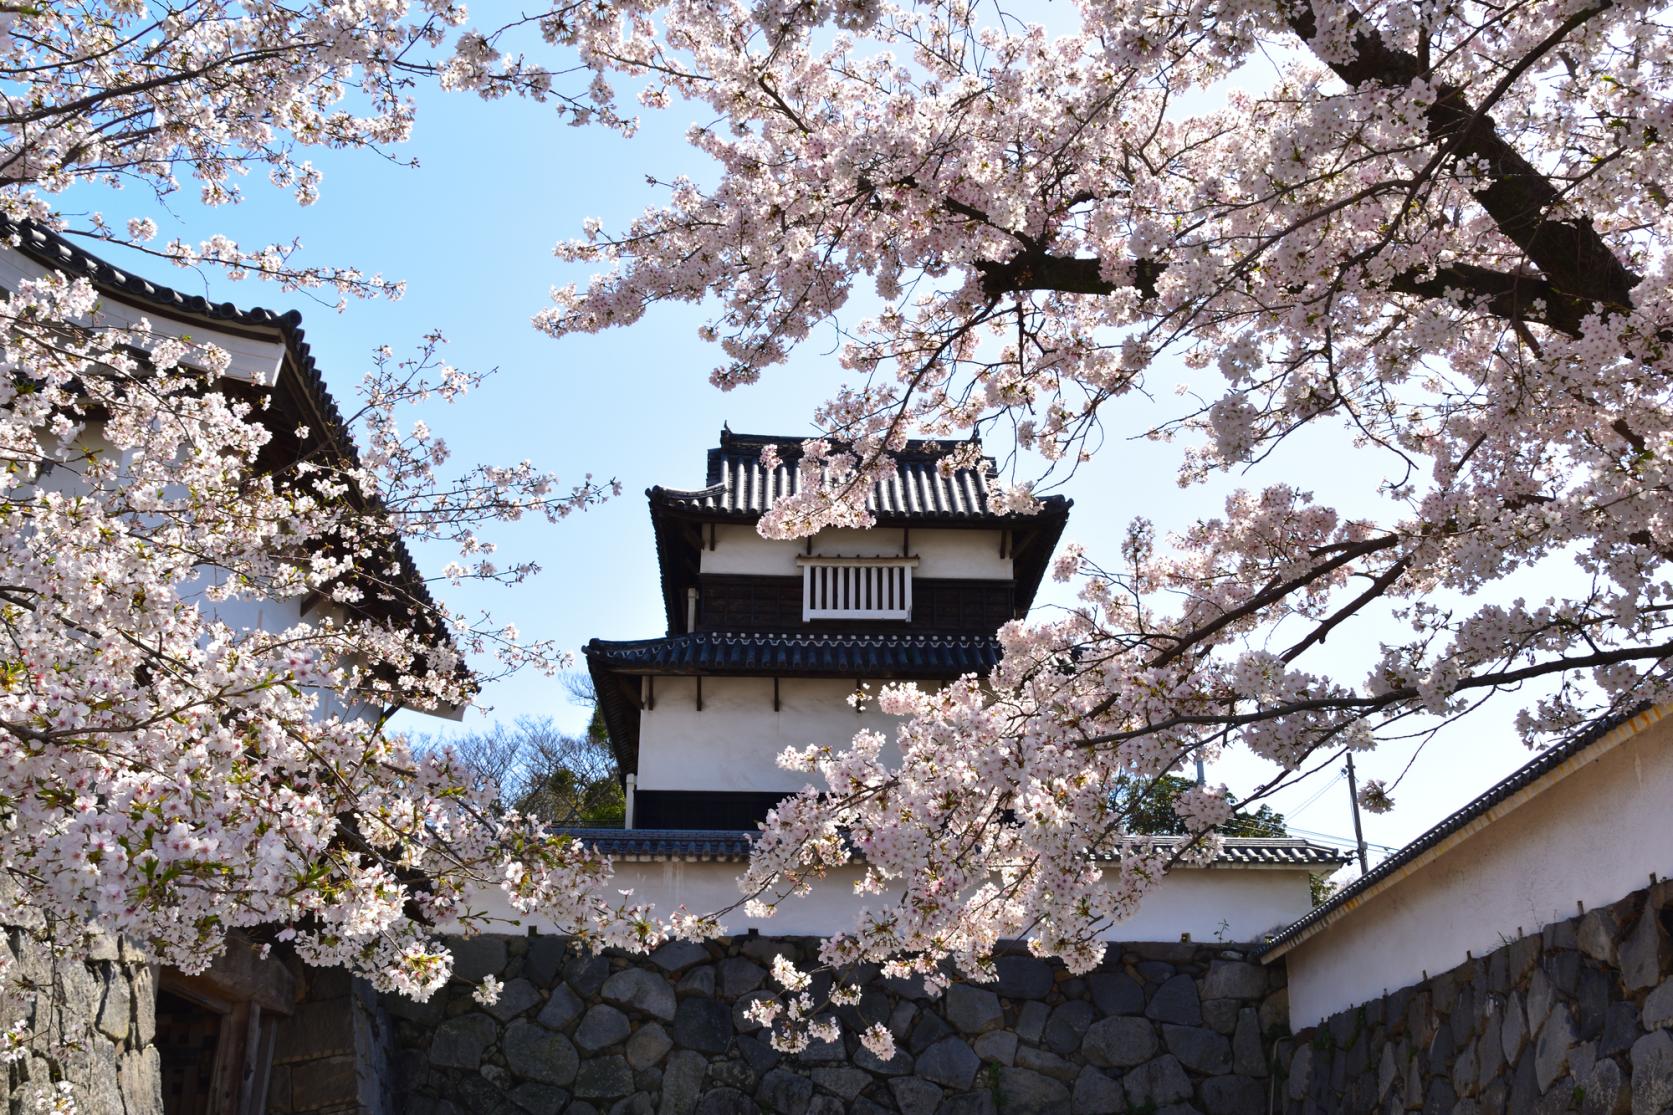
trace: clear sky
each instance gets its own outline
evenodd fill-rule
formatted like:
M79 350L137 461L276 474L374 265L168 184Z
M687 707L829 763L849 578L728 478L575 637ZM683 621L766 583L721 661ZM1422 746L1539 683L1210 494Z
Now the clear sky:
M551 286L588 277L553 260L551 249L593 215L618 228L657 197L645 177L707 173L680 139L691 115L681 109L649 119L637 140L561 126L539 105L432 94L422 98L415 140L397 152L422 164L410 170L364 156L314 155L326 172L321 201L305 210L253 178L242 206L206 212L184 196L171 222L141 195L84 194L66 201L69 211L98 207L114 225L133 215L158 216L162 241L226 232L251 245L301 235L309 262L352 265L409 281L403 301L351 304L345 313L263 284L237 283L103 250L112 260L150 278L221 300L302 310L308 338L334 392L346 401L378 344L410 351L424 332L437 327L449 338L448 357L459 366L500 368L487 388L431 419L462 461L531 459L573 481L586 472L623 482L623 497L555 527L533 522L495 532L507 557L535 556L545 572L521 587L450 596L457 603L488 607L530 637L548 637L577 650L591 637L636 638L662 634L657 573L643 491L648 485L699 486L705 457L724 421L740 431L805 434L813 408L836 385L833 335L816 336L760 385L725 394L707 385L707 373L720 354L695 336L703 314L696 307L662 306L630 329L554 343L529 325ZM1354 458L1343 439L1311 438L1291 446L1258 476L1182 493L1173 482L1176 449L1123 440L1167 416L1175 402L1162 384L1156 408L1137 407L1112 419L1107 447L1065 490L1076 502L1067 537L1110 555L1130 517L1143 514L1168 531L1217 506L1229 486L1278 480L1315 486L1322 500L1375 485L1377 465ZM1500 721L1483 719L1448 733L1417 759L1390 815L1366 818L1367 840L1394 847L1415 836L1530 757ZM578 728L584 717L558 682L528 675L498 685L484 695L491 712L471 712L460 726L414 717L407 727L420 732L470 730L493 718L549 713ZM1346 789L1332 767L1272 801L1296 828L1343 838L1352 832ZM1393 779L1412 756L1408 747L1361 758L1361 776ZM1218 764L1210 777L1244 791L1263 771L1246 756ZM1338 647L1343 663L1369 656L1373 639ZM420 550L419 561L434 572L452 555ZM1043 601L1064 601L1068 591L1049 583Z

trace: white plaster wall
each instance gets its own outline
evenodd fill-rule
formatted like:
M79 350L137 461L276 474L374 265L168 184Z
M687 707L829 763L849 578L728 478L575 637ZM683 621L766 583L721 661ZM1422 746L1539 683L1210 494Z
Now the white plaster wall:
M232 361L227 373L232 378L269 384L275 383L283 362L284 346L280 341L239 336L212 328L195 321L176 321L157 308L140 308L105 295L100 301L95 317L96 323L111 327L130 327L143 318L149 320L151 331L159 335L179 338L189 335L194 342L213 344L229 353ZM0 245L0 289L15 291L22 280L42 278L49 270L15 249Z
M1311 904L1307 872L1296 870L1227 867L1204 869L1182 868L1170 873L1150 892L1135 915L1106 934L1106 939L1122 941L1179 941L1186 934L1194 941L1251 942L1303 915ZM744 865L737 863L656 861L616 863L613 888L633 890L635 900L650 901L662 912L683 904L692 912L714 912L740 901L736 880ZM851 926L864 906L887 904L888 896L855 896L852 889L859 870L836 871L804 897L787 900L771 919L750 919L739 910L721 920L727 931L738 934L754 927L764 934L825 936ZM500 917L516 917L498 889L478 895L474 904ZM523 927L532 923L543 932L559 932L558 926L537 917L520 919Z
M1286 956L1292 1024L1297 1029L1455 966L1553 922L1576 915L1578 901L1588 909L1610 903L1648 884L1651 872L1662 878L1673 876L1673 839L1669 828L1673 797L1673 719L1659 721L1594 759L1582 754L1583 765L1516 809L1496 819L1297 946Z
M771 678L703 678L703 712L695 710L696 680L688 677L659 677L654 681L655 707L641 712L638 787L649 790L800 790L808 777L778 768L775 760L785 747L821 744L845 749L856 732L868 729L882 732L891 739L899 719L878 713L874 699L859 714L846 702L855 682L841 679L781 679L779 712L773 711ZM894 761L893 743L885 749L885 756ZM881 683L872 680L870 691L874 696Z
M1007 580L1013 576L1011 560L999 556L1000 532L989 530L941 530L913 528L909 540L911 553L921 558L913 577ZM807 553L806 541L781 541L765 539L750 525L716 525L716 549L701 551L701 572L712 573L789 576L801 574L794 559ZM815 536L812 551L817 556L902 556L903 531L899 528L881 527L868 530L828 529Z

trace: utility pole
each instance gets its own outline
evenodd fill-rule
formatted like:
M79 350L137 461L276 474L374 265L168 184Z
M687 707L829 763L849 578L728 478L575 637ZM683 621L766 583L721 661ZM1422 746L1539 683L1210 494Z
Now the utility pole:
M1347 775L1350 792L1350 799L1359 865L1363 876L1368 873L1367 849L1362 829L1359 803L1357 795L1357 784L1353 757L1350 752L1347 756Z
M1203 759L1199 753L1195 759L1196 784L1200 787L1205 786L1206 781L1205 770L1205 764Z

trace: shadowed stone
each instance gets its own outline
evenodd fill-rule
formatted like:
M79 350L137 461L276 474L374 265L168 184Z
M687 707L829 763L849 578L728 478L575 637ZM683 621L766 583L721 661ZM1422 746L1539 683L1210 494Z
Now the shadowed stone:
M486 976L499 974L504 970L507 960L507 944L504 936L490 935L482 935L468 939L452 938L449 943L454 956L453 978L469 984L477 984Z
M999 1071L997 1103L999 1115L1071 1115L1071 1092L1065 1084L1040 1073L1023 1068L1004 1068Z
M1052 1013L1044 1032L1044 1039L1049 1048L1061 1055L1068 1055L1078 1049L1094 1018L1093 1005L1083 1000L1074 1000L1059 1005Z
M1125 1109L1124 1095L1120 1085L1107 1075L1095 1068L1088 1066L1077 1076L1072 1093L1072 1110L1075 1115L1115 1115Z
M890 1081L890 1091L903 1115L933 1115L942 1098L942 1090L933 1083L913 1077L899 1077Z
M1158 1045L1154 1027L1142 1018L1117 1017L1100 1020L1090 1027L1083 1041L1082 1052L1092 1064L1101 1067L1129 1068L1146 1062L1157 1053Z
M1540 1033L1535 1050L1536 1081L1542 1094L1548 1090L1555 1081L1564 1074L1568 1066L1569 1052L1575 1037L1571 1012L1565 1005L1554 1010Z
M1199 1025L1202 1019L1198 994L1194 981L1189 976L1181 974L1168 979L1158 988L1145 1011L1147 1017L1163 1022L1191 1026Z
M1124 972L1093 972L1088 981L1092 999L1098 1011L1105 1015L1121 1015L1142 1013L1144 1006L1144 993L1139 984Z
M1189 1070L1204 1075L1221 1075L1229 1073L1232 1067L1232 1044L1224 1037L1205 1028L1164 1025L1162 1029L1165 1042L1169 1051Z
M1202 1101L1208 1115L1256 1115L1266 1110L1266 1089L1257 1081L1242 1075L1227 1075L1213 1077L1202 1082L1201 1089Z
M1639 1039L1633 1046L1630 1053L1631 1073L1631 1115L1660 1115L1668 1106L1673 1105L1673 1034L1666 1030L1658 1030Z
M583 1003L567 985L559 983L552 991L545 1005L536 1017L538 1022L551 1029L560 1030L566 1028L583 1010Z
M986 1062L993 1062L1005 1065L1014 1063L1018 1047L1018 1039L1015 1033L1008 1031L999 1031L982 1035L975 1041L973 1048L979 1058Z
M946 990L945 1012L948 1021L959 1030L967 1034L978 1034L997 1029L1003 1024L1003 1013L998 996L992 991L967 984L954 984Z
M707 1092L695 1108L696 1115L754 1115L760 1110L759 1106L740 1091L730 1088L719 1088Z
M538 936L530 940L524 963L523 972L531 981L540 986L549 986L556 980L568 952L568 943L563 937Z
M1643 1027L1647 1030L1673 1027L1673 977L1663 982L1645 998L1641 1014Z
M516 1020L506 1028L502 1046L507 1065L517 1077L543 1084L567 1086L575 1079L580 1060L574 1045L564 1036L524 1020Z
M931 1046L918 1056L916 1064L916 1075L924 1079L960 1090L968 1089L980 1065L980 1060L963 1040L949 1036Z
M597 1004L587 1010L575 1032L574 1041L582 1050L591 1053L623 1041L628 1037L631 1027L627 1017L620 1011L608 1005Z
M672 1040L661 1025L653 1022L640 1027L629 1039L624 1051L629 1064L636 1070L649 1067L660 1061L672 1047Z
M1019 1067L1044 1074L1067 1082L1074 1081L1081 1067L1047 1050L1026 1046L1019 1046L1015 1063Z
M819 1088L840 1097L844 1100L854 1100L871 1082L872 1078L868 1073L852 1067L822 1067L813 1070L812 1076L814 1084Z
M1261 1077L1267 1074L1266 1057L1256 1009L1246 1006L1240 1011L1232 1040L1233 1072L1247 1076Z
M1000 956L995 962L998 978L993 986L1000 996L1015 999L1043 999L1051 990L1055 978L1050 965L1035 956Z
M733 1032L731 1012L720 1001L703 998L690 998L679 1003L674 1022L674 1040L679 1046L707 1053L723 1053L731 1043Z
M763 967L743 957L731 957L720 962L718 966L719 990L725 998L734 999L753 992L763 984L767 974Z
M675 975L695 965L707 962L710 958L708 951L699 943L688 941L672 940L664 943L650 954L651 961L664 971Z
M625 1095L633 1090L633 1074L624 1057L618 1055L591 1057L583 1061L574 1079L574 1093L578 1098L610 1098Z
M1671 949L1667 932L1662 926L1653 905L1647 903L1634 927L1620 947L1619 954L1622 983L1629 992L1656 986L1669 969Z
M533 1115L558 1115L562 1112L570 1097L563 1089L537 1083L530 1082L516 1086L509 1094L510 1098L520 1109Z
M494 1004L483 1007L486 1012L503 1023L507 1022L521 1014L540 1001L540 993L529 980L519 978L507 982L502 989L499 998Z
M695 1107L701 1092L707 1061L701 1054L683 1049L670 1055L662 1077L662 1095L658 1115L688 1115Z
M1228 998L1258 1001L1267 991L1267 974L1263 967L1255 963L1217 959L1211 963L1201 994L1204 999Z
M810 1079L780 1068L768 1072L762 1080L756 1093L757 1099L769 1109L782 1115L803 1115L813 1095L814 1084Z
M613 974L603 983L600 993L605 1000L613 1004L632 1008L664 1021L672 1021L675 1015L676 1002L673 990L664 978L643 968L628 968Z
M1127 1073L1123 1079L1123 1085L1132 1106L1152 1105L1159 1106L1191 1099L1192 1091L1190 1080L1177 1060L1172 1055L1163 1055Z
M1583 1115L1628 1115L1631 1109L1631 1093L1618 1065L1612 1060L1598 1060L1584 1079L1583 1087L1584 1093L1580 1110Z
M436 1066L474 1070L478 1067L482 1054L497 1036L498 1028L493 1020L482 1014L470 1013L448 1020L437 1027L430 1044L429 1059Z

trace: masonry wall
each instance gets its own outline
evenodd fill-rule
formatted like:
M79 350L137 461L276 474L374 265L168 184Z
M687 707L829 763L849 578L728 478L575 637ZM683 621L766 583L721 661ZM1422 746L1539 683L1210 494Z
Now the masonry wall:
M1286 1030L1282 973L1249 962L1243 951L1219 945L1124 945L1088 978L1071 978L1060 966L1023 955L1003 957L995 986L956 986L933 1000L916 984L868 976L859 1005L841 1008L844 1041L782 1058L742 1014L749 1001L769 990L768 967L778 951L801 960L814 945L810 939L739 937L702 946L672 942L648 957L577 954L563 938L487 936L456 943L462 981L497 973L506 983L498 1005L479 1007L461 982L426 1005L388 997L383 1005L396 1020L395 1109L415 1115L486 1115L490 1112L583 1115L717 1115L761 1111L792 1115L833 1115L838 1112L971 1115L1040 1112L1087 1115L1134 1111L1250 1115L1265 1112L1274 1087L1268 1059ZM897 1054L885 1064L858 1047L853 1033L878 1020L896 1035Z
M82 1111L110 1115L161 1115L161 1091L155 1040L155 977L153 968L112 937L98 938L87 950L56 956L22 929L0 926L0 969L7 969L7 987L38 987L37 995L0 994L0 1031L19 1023L32 1035L25 1054L9 1064L0 1063L7 1111L32 1111L40 1096L63 1082L71 1087Z
M1582 1112L1592 1115L1662 1115L1673 1110L1673 883L1662 883L1634 892L1616 903L1546 926L1542 932L1505 943L1483 956L1352 1009L1344 1010L1297 1034L1285 1060L1284 1109L1296 1115L1343 1112L1450 1112L1462 1115Z

